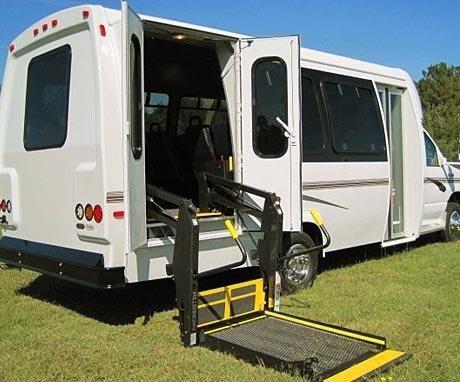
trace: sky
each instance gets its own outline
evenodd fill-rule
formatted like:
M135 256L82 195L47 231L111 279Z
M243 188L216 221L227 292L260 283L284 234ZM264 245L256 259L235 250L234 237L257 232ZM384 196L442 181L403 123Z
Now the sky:
M269 0L176 0L129 0L130 5L139 13L189 22L254 36L300 35L303 47L310 48L404 69L416 80L420 79L423 71L431 64L443 61L460 67L460 0ZM17 35L37 21L56 11L72 6L90 3L92 1L70 0L0 0L0 79L3 74L9 44ZM95 3L116 9L120 8L120 0L96 0Z

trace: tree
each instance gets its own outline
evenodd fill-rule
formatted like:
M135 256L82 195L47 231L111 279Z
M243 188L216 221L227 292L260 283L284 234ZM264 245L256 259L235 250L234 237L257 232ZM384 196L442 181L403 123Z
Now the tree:
M444 155L451 160L458 160L458 151L460 143L460 67L449 66L445 63L440 63L429 66L423 73L423 77L418 83L418 88L424 112L424 127L436 141Z

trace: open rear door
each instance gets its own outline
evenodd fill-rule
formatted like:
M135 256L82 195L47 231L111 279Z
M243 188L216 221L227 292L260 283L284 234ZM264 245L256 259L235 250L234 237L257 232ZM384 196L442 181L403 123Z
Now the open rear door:
M125 213L127 253L146 243L147 239L146 224L145 166L144 133L144 120L143 99L144 91L143 68L143 28L139 16L131 9L126 1L122 1L122 86L123 130L125 139L124 156Z
M280 198L284 216L283 231L301 231L301 202L300 177L301 169L300 146L300 101L300 44L298 35L285 37L240 39L241 75L241 108L242 140L241 144L243 157L242 174L242 183L267 191L276 193Z

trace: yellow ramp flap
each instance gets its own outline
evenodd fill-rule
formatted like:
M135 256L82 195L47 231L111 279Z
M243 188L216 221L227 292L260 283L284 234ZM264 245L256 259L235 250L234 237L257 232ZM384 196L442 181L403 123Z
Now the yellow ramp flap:
M350 367L324 380L326 382L348 382L357 381L371 375L377 375L390 367L407 359L409 356L408 354L400 351L390 350L385 350L376 355Z

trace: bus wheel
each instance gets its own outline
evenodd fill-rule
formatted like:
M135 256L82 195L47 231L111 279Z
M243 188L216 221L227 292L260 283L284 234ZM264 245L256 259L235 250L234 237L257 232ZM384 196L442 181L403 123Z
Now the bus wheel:
M446 215L446 224L443 236L446 241L456 241L460 240L460 204L455 202L450 202L447 204Z
M318 253L312 253L293 258L289 260L285 260L280 271L282 292L285 293L291 293L304 288L308 287L312 285L317 274L318 268ZM286 235L283 245L283 256L288 256L295 253L301 252L306 249L314 247L315 243L311 237L304 233L293 233Z

